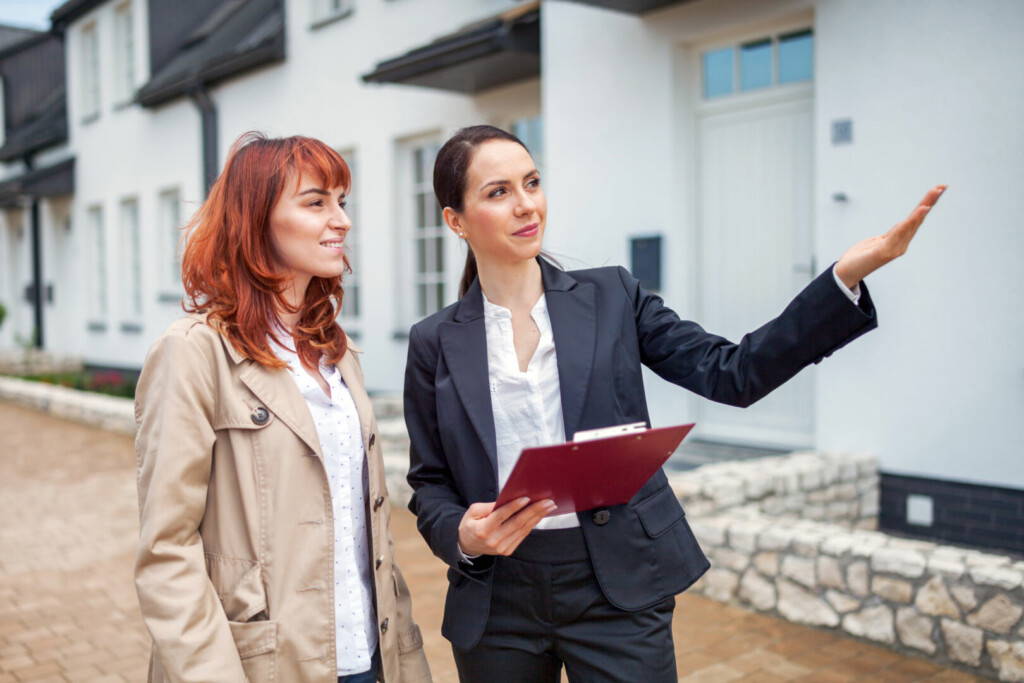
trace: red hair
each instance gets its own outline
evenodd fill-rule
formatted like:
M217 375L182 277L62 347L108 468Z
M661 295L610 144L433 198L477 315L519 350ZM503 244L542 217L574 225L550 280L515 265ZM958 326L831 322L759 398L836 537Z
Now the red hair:
M269 138L255 131L241 135L232 146L222 171L212 187L209 196L185 228L189 235L182 261L182 280L187 297L184 307L187 312L203 312L240 353L266 367L286 367L270 347L268 335L277 339L276 330L283 328L278 311L299 312L299 319L293 331L295 350L304 365L315 369L321 357L329 364L337 363L347 350L346 336L336 320L343 301L342 277L313 277L297 310L283 298L288 278L278 272L278 260L270 233L270 216L289 179L304 173L318 178L326 188L350 187L351 175L345 160L334 150L319 140L305 137ZM345 272L350 271L346 257Z

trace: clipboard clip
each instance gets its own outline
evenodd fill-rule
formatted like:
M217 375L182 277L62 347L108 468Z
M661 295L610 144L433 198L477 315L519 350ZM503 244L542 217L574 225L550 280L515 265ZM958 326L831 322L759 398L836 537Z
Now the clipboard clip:
M611 437L636 432L648 430L645 422L641 422L632 423L581 431L578 431L574 434L573 441L578 442Z

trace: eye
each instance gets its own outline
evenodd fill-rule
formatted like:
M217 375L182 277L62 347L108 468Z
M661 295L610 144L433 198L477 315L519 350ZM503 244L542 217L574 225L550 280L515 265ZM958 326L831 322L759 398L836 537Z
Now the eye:
M319 207L323 206L323 200L321 199L316 199L311 202L310 202L309 206L314 206Z
M498 194L504 194L506 191L504 187L499 186L489 193L488 197L494 198L500 195Z
M540 177L534 177L528 181L527 186L533 188L540 187Z

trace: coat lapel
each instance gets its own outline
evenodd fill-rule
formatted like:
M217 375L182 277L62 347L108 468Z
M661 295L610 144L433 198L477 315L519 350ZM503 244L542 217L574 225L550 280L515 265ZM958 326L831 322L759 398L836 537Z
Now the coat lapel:
M478 281L475 281L463 297L453 321L442 323L438 329L443 355L461 402L482 444L496 476L497 472L496 438L490 391L487 348L482 295Z
M365 389L364 382L361 369L352 353L357 350L350 343L350 347L337 365L343 380L351 394L359 419L361 434L364 445L368 452L368 440L371 432L373 420L373 413L372 404Z
M567 273L558 269L541 259L541 267L547 303L556 350L565 434L567 441L571 440L578 427L589 385L596 340L597 322L594 285L590 283L579 283Z
M244 366L239 373L239 378L263 404L310 447L318 457L322 459L320 443L312 416L295 382L286 369L268 369L251 360L241 360Z

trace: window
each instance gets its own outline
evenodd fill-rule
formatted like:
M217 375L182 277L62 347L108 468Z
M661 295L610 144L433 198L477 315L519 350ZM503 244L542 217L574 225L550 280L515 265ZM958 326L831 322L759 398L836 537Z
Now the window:
M711 99L740 92L747 92L773 86L809 81L813 79L813 33L809 28L800 31L763 38L738 45L706 51L701 55L702 67L702 86L704 99Z
M314 28L321 25L346 16L354 10L354 0L310 0L311 4L311 11L312 23Z
M106 238L103 220L103 211L101 206L95 206L88 209L87 218L89 245L89 261L93 268L90 279L90 304L89 311L92 321L103 321L107 315L107 269Z
M343 277L344 294L342 303L341 318L348 321L358 320L360 313L360 279L359 246L362 227L359 222L357 213L358 209L355 195L350 188L346 198L346 212L353 226L346 236L345 241L346 256L352 269L352 273L346 273ZM356 157L354 152L343 152L342 155L349 167L353 179L357 176Z
M525 144L530 152L540 170L543 165L544 148L543 143L543 120L541 116L535 116L526 118L518 119L512 122L511 128L511 132Z
M6 124L4 116L5 110L5 83L4 78L0 75L0 147L5 143L5 130Z
M123 320L138 321L142 316L142 279L140 233L138 203L135 198L121 201L119 222L120 242L119 267L121 271L119 278L120 314Z
M82 111L81 119L86 122L99 117L100 102L99 48L95 22L83 27L81 34L81 63L80 84L81 90L80 99Z
M134 93L135 85L133 19L130 3L126 3L115 8L115 72L114 77L115 97L117 103L126 103L130 101Z
M662 289L661 265L662 241L661 236L651 236L649 237L635 237L630 239L631 265L631 272L645 289L657 292Z
M412 215L414 314L417 319L432 314L441 308L446 302L445 237L448 231L444 223L441 210L434 195L432 185L432 168L439 147L435 142L413 147L411 157L412 182L411 187Z
M181 208L180 193L178 188L166 190L160 193L158 201L158 223L162 241L160 245L164 287L172 292L177 292L181 285L181 260L183 241L183 235L181 229Z

